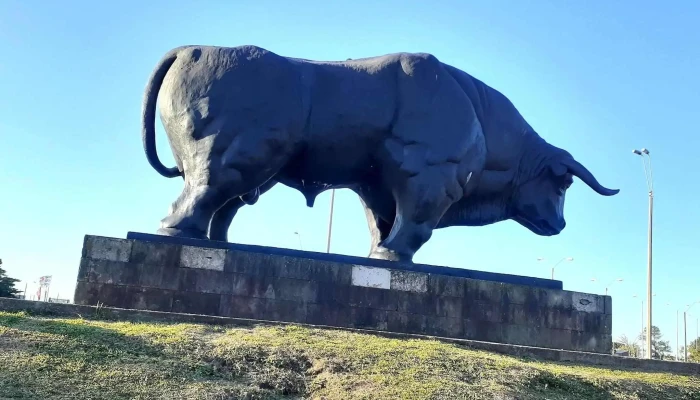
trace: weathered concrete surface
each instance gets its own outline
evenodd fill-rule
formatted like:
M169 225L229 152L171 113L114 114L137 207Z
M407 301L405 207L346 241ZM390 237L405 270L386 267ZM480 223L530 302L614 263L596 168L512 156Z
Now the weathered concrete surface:
M403 338L436 339L465 347L521 357L550 361L650 372L669 372L679 374L696 375L700 374L700 364L669 361L639 359L601 354L495 343L470 340L382 331L332 327L327 328L369 333L386 337ZM260 325L286 325L291 323L285 322L273 322L250 319L179 313L124 309L109 307L101 307L71 304L52 303L4 298L0 298L0 310L11 312L25 311L33 315L63 317L76 317L149 322L196 323L246 327ZM313 327L314 325L296 323L300 325Z
M208 248L176 243L86 236L76 287L74 303L84 305L102 304L110 307L301 323L439 336L482 341L610 354L612 343L611 301L609 297L540 287L444 275L437 273L353 264L288 255L270 254L227 248Z

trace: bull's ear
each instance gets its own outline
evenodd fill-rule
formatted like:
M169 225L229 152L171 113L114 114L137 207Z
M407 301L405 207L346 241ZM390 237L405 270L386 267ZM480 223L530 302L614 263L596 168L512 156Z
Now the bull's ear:
M559 177L563 176L568 172L568 168L564 165L559 162L555 162L549 165L550 169L554 175Z

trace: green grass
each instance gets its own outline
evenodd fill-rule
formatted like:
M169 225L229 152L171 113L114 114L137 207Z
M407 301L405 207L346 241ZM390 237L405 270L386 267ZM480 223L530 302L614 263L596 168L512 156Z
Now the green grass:
M75 319L44 318L18 313L0 313L0 398L75 399L280 399L284 398L339 399L700 399L700 377L614 370L534 361L467 349L435 340L401 340L336 330L325 330L294 326L277 327L261 325L253 328L225 327L189 324L163 324Z

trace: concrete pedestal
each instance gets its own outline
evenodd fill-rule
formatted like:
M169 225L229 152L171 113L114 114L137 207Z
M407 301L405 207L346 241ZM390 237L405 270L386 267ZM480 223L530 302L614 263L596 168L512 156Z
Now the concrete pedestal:
M126 239L91 236L85 237L74 302L83 305L102 304L113 307L290 322L419 334L558 349L603 353L612 352L611 297L562 290L561 281L416 264L399 263L355 257L208 241L176 238L130 232Z

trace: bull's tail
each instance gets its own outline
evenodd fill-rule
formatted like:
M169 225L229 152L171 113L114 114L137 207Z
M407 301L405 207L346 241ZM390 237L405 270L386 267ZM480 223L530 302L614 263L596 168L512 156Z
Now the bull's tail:
M162 164L158 157L156 149L155 134L156 103L159 91L165 76L169 69L177 58L177 51L171 51L163 57L158 65L152 73L147 84L143 101L142 110L142 140L147 160L154 169L163 176L169 178L182 176L182 172L176 167L169 168Z

